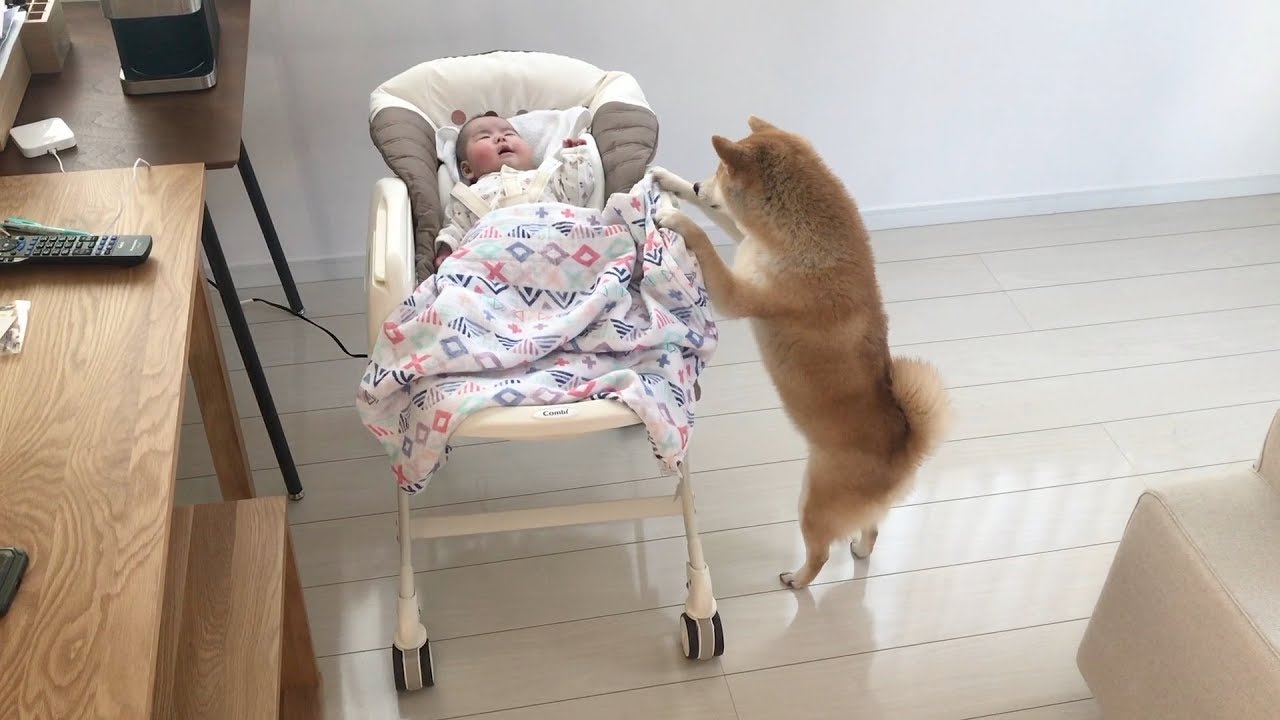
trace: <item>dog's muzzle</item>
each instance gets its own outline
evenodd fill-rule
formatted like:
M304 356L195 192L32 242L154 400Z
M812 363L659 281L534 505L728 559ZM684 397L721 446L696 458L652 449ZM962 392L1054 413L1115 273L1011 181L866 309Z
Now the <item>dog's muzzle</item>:
M700 192L701 182L695 182L692 187L695 195L700 196Z

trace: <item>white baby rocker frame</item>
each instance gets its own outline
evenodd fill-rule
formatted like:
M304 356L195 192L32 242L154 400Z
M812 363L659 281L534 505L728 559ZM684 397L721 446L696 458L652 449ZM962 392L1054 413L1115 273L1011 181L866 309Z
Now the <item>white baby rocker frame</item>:
M674 516L683 516L688 550L687 577L688 596L679 624L682 651L689 660L708 660L724 653L724 635L697 527L694 497L687 458L680 467L674 495L462 515L414 517L410 510L410 495L397 489L400 560L397 621L392 650L393 670L398 691L417 690L436 683L428 633L420 616L412 554L413 540ZM415 289L414 237L409 192L403 180L385 177L375 184L370 211L366 281L369 338L371 348L381 334L384 319ZM571 404L484 409L469 418L455 431L457 436L527 441L563 438L641 424L641 419L620 401L590 400Z

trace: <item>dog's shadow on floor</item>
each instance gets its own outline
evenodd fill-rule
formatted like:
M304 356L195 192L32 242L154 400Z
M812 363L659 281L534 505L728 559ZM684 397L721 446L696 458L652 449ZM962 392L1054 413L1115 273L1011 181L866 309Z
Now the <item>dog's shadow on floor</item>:
M814 667L813 663L800 662L792 667L797 677L809 677L799 683L810 700L803 705L809 711L821 710L821 716L846 717L870 720L887 716L885 708L876 701L875 661L872 652L894 643L877 632L874 609L875 597L868 598L867 560L856 560L855 578L841 582L821 584L793 591L796 608L783 641L809 644L826 650L815 655L837 670L826 672L807 672L806 667ZM820 707L810 704L823 697L830 698L831 707ZM852 706L834 706L843 698L856 698ZM831 682L837 683L842 689L832 693ZM892 682L882 677L881 682Z

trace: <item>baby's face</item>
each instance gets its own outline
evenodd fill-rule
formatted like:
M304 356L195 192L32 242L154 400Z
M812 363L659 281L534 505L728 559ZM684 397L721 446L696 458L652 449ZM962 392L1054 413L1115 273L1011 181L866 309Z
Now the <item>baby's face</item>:
M505 165L517 170L530 170L535 168L533 149L504 118L493 117L480 117L465 126L459 142L464 144L464 158L459 168L463 178L470 182L490 173L498 171Z

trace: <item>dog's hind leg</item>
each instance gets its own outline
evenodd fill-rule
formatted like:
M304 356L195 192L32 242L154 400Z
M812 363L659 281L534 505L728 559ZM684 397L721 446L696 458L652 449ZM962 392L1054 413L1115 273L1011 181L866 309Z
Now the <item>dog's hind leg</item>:
M850 547L852 555L856 558L863 559L867 558L872 553L878 537L878 528L875 524L862 530L858 539L852 542Z
M809 533L804 533L806 552L806 561L801 567L793 572L786 572L779 575L779 579L784 585L794 588L802 588L808 586L816 577L829 558L831 538Z
M801 567L793 572L781 573L779 578L783 584L795 588L807 587L818 574L829 558L830 547L835 538L828 524L823 520L822 510L807 496L802 506L800 525L806 549L806 561Z

